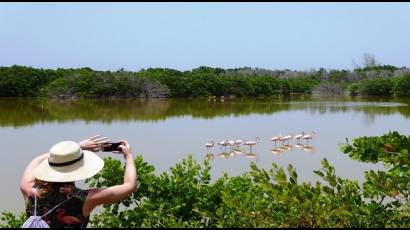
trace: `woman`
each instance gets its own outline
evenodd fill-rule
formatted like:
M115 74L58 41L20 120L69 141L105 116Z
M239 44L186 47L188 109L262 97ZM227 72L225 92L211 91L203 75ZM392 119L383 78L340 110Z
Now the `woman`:
M94 153L103 147L110 146L110 141L106 138L101 137L98 135L77 143L70 141L65 141L58 143L51 148L49 152L39 156L32 160L26 168L21 179L20 188L26 204L26 210L27 216L42 216L42 218L51 228L64 227L86 227L89 220L89 217L94 208L100 205L115 203L123 199L136 190L137 177L136 170L131 147L127 141L122 140L119 147L126 161L126 166L123 184L105 188L96 188L84 190L75 187L75 181L82 180L93 176L99 172L103 167L104 161Z

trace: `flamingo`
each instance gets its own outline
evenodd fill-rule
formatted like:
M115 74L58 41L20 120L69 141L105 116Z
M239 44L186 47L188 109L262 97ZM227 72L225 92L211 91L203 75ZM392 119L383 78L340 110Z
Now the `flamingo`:
M221 145L221 149L223 145L225 148L225 153L226 151L226 146L229 145L229 141L227 140L225 140L220 142L217 144Z
M293 138L293 134L291 134L286 136L285 136L281 138L282 142L288 141Z
M304 131L301 132L303 133L294 136L294 139L297 139L298 141L299 142L301 138L305 135Z
M272 139L270 140L275 142L275 147L277 142L278 141L282 139L282 134L277 135L279 136L274 136L271 138Z
M301 138L307 140L309 144L309 140L313 139L313 137L315 134L316 133L312 131L311 134L306 134Z
M236 145L235 144L235 141L231 140L228 140L228 143L231 147L230 148L232 151L232 146Z
M209 150L212 146L213 148L214 146L214 142L212 139L211 141L205 144L205 145L209 152Z
M65 210L60 208L56 210L57 216L57 218L59 222L71 225L78 224L82 224L82 221L77 218L73 216L65 216Z
M239 150L239 145L243 143L243 140L235 140L234 142L237 148L235 149Z
M256 136L255 141L244 141L243 145L244 144L245 145L249 145L250 147L250 153L252 153L252 146L257 144L257 143L260 139L261 138L257 137Z

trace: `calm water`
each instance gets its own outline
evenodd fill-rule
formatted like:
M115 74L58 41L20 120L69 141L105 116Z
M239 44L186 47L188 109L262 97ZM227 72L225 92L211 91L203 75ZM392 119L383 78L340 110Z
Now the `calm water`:
M125 139L130 142L135 153L143 155L144 159L156 167L158 173L165 171L191 153L199 162L207 158L207 150L204 145L211 140L217 142L227 139L239 139L254 140L258 135L261 139L252 151L257 155L245 155L249 149L246 145L241 147L245 154L233 155L220 155L219 146L212 148L208 157L212 158L212 178L217 178L225 172L231 175L239 175L248 170L251 162L268 169L273 162L285 167L292 163L297 169L300 181L314 181L318 179L312 171L319 169L321 160L326 157L335 167L338 175L362 181L364 170L383 168L381 164L365 164L351 160L338 150L338 144L345 142L346 136L350 140L355 137L366 135L380 135L394 129L408 136L410 132L410 99L369 98L352 98L337 96L305 96L300 98L282 99L229 99L222 102L210 102L206 99L174 99L154 101L134 100L126 100L104 101L100 100L56 101L29 99L0 99L0 134L3 158L0 162L1 191L0 202L0 210L18 212L23 210L23 203L18 186L21 175L28 162L34 157L49 150L52 145L63 140L71 140L78 141L96 134L108 136L113 140ZM315 131L316 135L305 150L295 146L296 141L291 141L288 149L279 154L273 154L271 150L276 146L270 141L271 137L280 134L297 134L302 131ZM99 153L103 158L110 153ZM308 145L303 140L301 144ZM115 156L119 160L123 157Z

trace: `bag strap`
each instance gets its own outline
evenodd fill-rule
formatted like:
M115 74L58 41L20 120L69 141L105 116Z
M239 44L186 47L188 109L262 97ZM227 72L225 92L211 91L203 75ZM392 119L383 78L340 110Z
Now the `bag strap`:
M55 206L50 210L41 216L41 218L42 218L50 213L58 207L65 203L75 196L79 192L77 192L75 193L71 196L59 204ZM33 188L35 192L34 193L35 202L34 209L34 216L38 216L35 214L37 214L36 209L37 209L36 205L37 207L37 198L36 200L37 194L37 188Z
M46 216L47 215L53 211L54 210L61 205L65 203L75 196L77 194L74 194L59 204L57 205L53 208L41 216L42 217Z
M37 193L37 189L35 188L33 188L34 192L35 205L34 206L34 216L37 216L36 213L37 199L36 200Z

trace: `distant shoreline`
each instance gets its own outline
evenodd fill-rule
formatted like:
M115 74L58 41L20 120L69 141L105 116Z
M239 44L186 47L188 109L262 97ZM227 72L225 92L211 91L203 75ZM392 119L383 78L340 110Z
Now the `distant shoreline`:
M218 97L230 98L235 97L267 97L316 94L331 94L339 95L343 94L358 95L393 96L410 96L410 70L406 67L398 67L387 65L370 66L353 70L327 70L322 68L318 70L304 71L253 69L248 67L232 69L213 68L204 66L188 71L181 71L164 68L150 68L136 72L126 71L122 69L113 72L109 71L96 71L89 68L71 69L60 69L54 70L14 65L10 67L0 67L0 97L39 97L63 99L94 98L109 98L113 99L128 98L194 98L209 97L211 101Z

